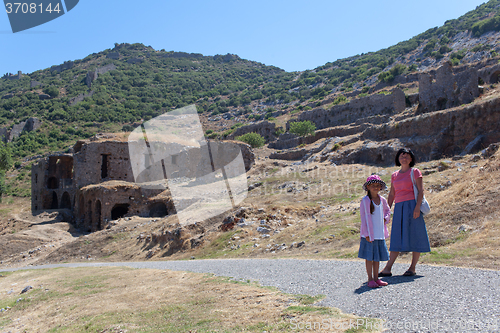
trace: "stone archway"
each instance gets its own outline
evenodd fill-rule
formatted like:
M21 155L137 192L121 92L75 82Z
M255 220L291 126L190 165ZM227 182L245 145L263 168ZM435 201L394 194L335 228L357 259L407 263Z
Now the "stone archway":
M57 189L59 184L57 183L59 183L56 177L50 177L47 182L47 188L50 189Z
M490 77L490 84L498 83L500 78L500 71L497 71L493 73Z
M71 209L71 201L70 196L68 192L64 192L61 199L61 203L60 208L65 209Z
M57 194L54 190L52 193L52 201L50 207L50 209L58 209L58 199Z
M149 207L149 216L152 217L163 217L168 215L168 210L165 204L161 202L153 204Z
M111 212L111 218L112 220L116 220L124 216L128 213L129 208L129 204L115 204Z

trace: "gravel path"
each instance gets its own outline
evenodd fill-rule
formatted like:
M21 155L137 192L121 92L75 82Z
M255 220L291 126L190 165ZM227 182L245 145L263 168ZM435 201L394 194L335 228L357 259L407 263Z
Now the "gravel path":
M363 261L311 260L281 259L228 259L218 260L161 261L112 263L83 263L29 267L27 269L56 267L99 266L128 266L138 268L146 268L179 270L206 273L246 280L257 280L263 285L276 287L287 293L316 295L323 294L327 297L318 304L338 308L345 312L362 316L387 319L386 326L391 331L421 332L436 331L460 332L465 331L500 332L500 271L471 269L422 265L417 265L417 275L413 277L404 277L400 275L407 269L407 264L395 264L393 268L393 277L383 278L390 285L372 290L366 286L366 273Z

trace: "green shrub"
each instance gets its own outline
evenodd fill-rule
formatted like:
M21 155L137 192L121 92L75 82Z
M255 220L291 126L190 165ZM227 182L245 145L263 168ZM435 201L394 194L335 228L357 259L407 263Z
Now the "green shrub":
M397 64L394 66L389 70L385 72L380 73L378 77L379 80L383 82L392 82L397 75L400 75L407 71L407 66L406 66L402 64Z
M314 135L316 128L315 124L310 121L306 121L298 122L294 122L290 123L290 128L289 132L304 137L308 135Z
M252 133L247 133L241 136L236 137L236 140L244 142L250 145L254 148L258 148L263 146L265 144L265 140L261 135L257 133L251 132Z
M127 125L123 125L122 130L124 132L131 132L135 129L134 128L132 125L126 124Z
M43 90L44 93L52 97L53 98L57 97L59 95L59 91L56 87L52 86L50 86L44 89Z
M225 138L234 132L234 129L229 129L225 131L222 133L222 136Z
M347 102L347 98L343 95L340 95L335 98L333 103L334 105L343 104Z

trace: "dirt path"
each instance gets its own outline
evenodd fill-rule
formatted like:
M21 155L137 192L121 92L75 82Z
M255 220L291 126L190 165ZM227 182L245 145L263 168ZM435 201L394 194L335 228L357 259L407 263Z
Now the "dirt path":
M153 261L148 262L96 263L82 263L40 266L31 268L99 266L122 266L199 272L232 277L239 280L257 280L263 285L274 286L287 293L315 295L322 294L327 296L319 305L331 306L356 315L387 319L387 328L391 331L448 331L453 332L472 331L491 332L500 330L500 271L421 265L417 267L417 275L413 277L404 277L400 275L408 268L402 264L395 264L392 277L383 279L389 282L388 286L376 289L369 289L365 284L366 274L363 261L313 260L302 260L236 259L230 260Z

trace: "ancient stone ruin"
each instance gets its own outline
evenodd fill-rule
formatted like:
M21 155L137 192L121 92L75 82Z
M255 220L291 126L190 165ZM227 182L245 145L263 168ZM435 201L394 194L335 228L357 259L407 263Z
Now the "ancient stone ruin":
M421 73L419 77L419 112L425 112L442 110L469 103L479 96L478 81L478 72L475 68L470 68L458 73L454 74L451 63L447 62L436 71L435 79L432 75L426 73Z
M71 213L71 219L77 226L89 231L97 231L108 227L110 221L129 216L154 217L162 217L177 213L168 187L166 179L148 179L148 172L142 173L134 178L133 167L130 156L130 151L135 151L134 144L108 138L102 140L94 139L78 141L74 146L72 153L52 155L42 159L32 166L32 210L33 214L46 209L66 210ZM205 176L218 166L203 160L202 148L184 147L177 155L170 155L170 161L162 160L153 165L148 165L150 156L145 153L142 165L144 170L160 167L162 174L175 174L176 179L188 178L197 179ZM254 156L248 144L236 142L209 142L208 147L218 164L228 164L235 157L227 151L241 151L245 164L245 169L249 170L254 163ZM160 142L151 142L157 149L172 150L179 149L171 144ZM189 206L194 203L186 200L185 205Z
M26 132L35 131L43 124L38 118L34 117L27 118L27 120L15 125L10 129L6 128L0 128L0 139L7 143L10 142L15 138L19 137L23 131L28 131Z

